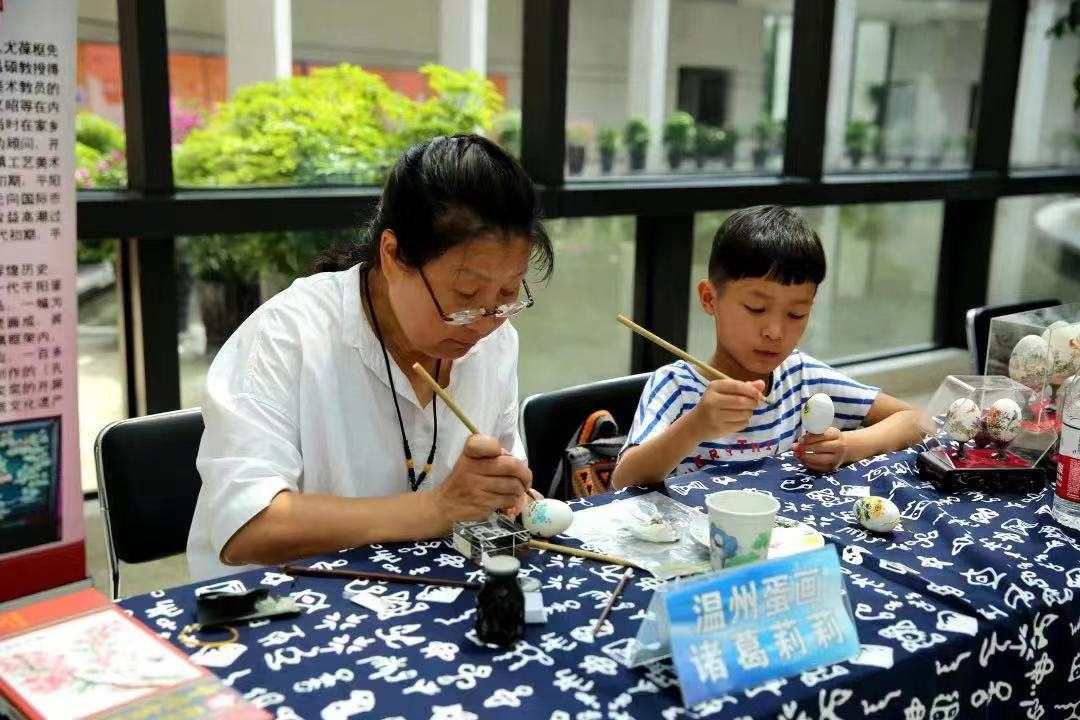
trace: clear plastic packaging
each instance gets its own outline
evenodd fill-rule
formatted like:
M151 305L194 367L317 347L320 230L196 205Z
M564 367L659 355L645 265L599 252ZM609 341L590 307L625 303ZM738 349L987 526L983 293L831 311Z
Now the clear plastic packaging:
M985 369L986 375L1004 375L1032 389L1036 394L1043 409L1041 421L1056 425L1058 421L1054 409L1059 389L1066 379L1080 371L1080 302L993 318L990 323Z
M498 555L519 555L527 550L530 537L526 530L504 516L492 513L486 520L455 523L449 541L456 550L480 565L489 558Z

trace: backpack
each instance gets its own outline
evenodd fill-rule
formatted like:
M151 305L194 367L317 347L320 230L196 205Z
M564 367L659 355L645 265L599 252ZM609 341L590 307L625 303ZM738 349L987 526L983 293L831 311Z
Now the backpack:
M606 410L599 410L594 412L578 427L565 449L548 488L547 497L565 500L600 494L611 490L611 478L619 453L627 438L619 433L618 426L613 416Z

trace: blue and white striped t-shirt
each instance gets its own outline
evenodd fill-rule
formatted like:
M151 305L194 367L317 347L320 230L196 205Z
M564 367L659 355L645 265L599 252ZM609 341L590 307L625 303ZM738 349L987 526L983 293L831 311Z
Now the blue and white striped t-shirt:
M772 384L764 405L754 410L750 423L743 431L702 443L674 469L674 474L681 474L725 463L749 462L787 452L802 435L801 414L802 405L812 394L824 392L832 398L835 408L834 426L842 430L859 428L880 389L856 382L834 369L795 349L772 373ZM680 360L656 370L646 384L623 450L643 443L661 432L698 404L707 386L707 381L692 365Z

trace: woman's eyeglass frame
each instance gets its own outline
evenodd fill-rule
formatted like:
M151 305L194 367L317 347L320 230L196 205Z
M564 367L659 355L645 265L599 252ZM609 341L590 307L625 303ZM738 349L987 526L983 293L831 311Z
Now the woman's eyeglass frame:
M526 298L498 305L493 308L470 308L461 310L448 314L444 311L435 294L431 285L421 267L418 271L438 313L443 321L449 325L459 326L472 324L488 316L494 316L503 319L514 317L526 309L536 304L527 283L523 278L522 283Z

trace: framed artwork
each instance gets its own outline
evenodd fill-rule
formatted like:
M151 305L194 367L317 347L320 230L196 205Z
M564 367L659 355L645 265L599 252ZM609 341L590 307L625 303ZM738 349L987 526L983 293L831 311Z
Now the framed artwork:
M59 541L61 537L60 500L60 416L49 418L0 424L0 554Z

